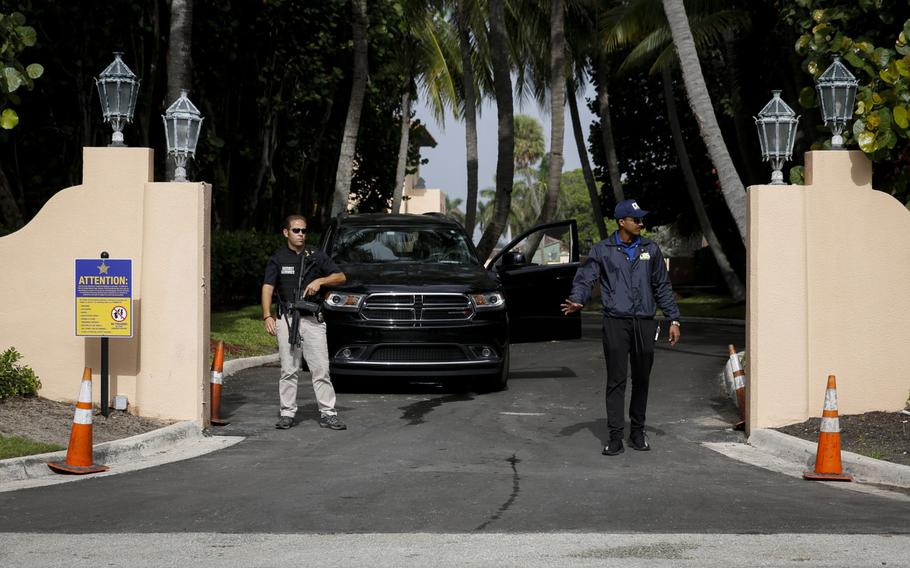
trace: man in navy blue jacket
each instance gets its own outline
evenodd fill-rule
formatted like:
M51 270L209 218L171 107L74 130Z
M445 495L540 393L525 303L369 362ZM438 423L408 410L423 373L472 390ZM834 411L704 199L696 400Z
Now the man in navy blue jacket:
M631 361L632 392L629 413L631 427L629 441L631 448L645 452L651 448L644 432L649 380L654 357L654 348L659 332L659 324L655 317L658 305L669 320L669 343L674 346L680 338L679 310L674 300L672 288L662 253L656 243L640 235L644 217L648 212L640 208L635 200L627 199L617 204L614 212L619 228L611 236L595 245L576 273L571 294L560 307L566 315L580 310L590 297L594 282L599 282L603 308L603 345L607 371L606 398L607 419L610 438L603 450L604 455L613 456L623 453L624 401L628 367Z

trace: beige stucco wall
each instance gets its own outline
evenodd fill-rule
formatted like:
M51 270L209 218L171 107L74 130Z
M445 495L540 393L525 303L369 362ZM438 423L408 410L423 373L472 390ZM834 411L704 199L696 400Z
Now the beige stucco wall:
M747 377L747 418L749 428L776 427L821 415L828 374L837 376L839 413L852 414L876 410L891 411L902 409L910 391L910 352L904 331L910 318L910 258L910 212L890 195L871 189L871 164L861 151L822 151L806 153L806 186L755 186L748 188L748 236Z
M407 199L402 200L400 211L402 213L420 214L430 212L445 212L445 193L439 189L426 189L406 188L403 194Z
M148 416L205 422L209 325L210 186L202 183L153 183L153 150L144 148L84 148L83 184L57 192L25 228L0 239L0 298L0 350L14 345L42 380L41 396L57 400L75 400L84 366L93 368L93 401L100 403L100 339L75 337L74 260L78 258L98 258L101 251L108 251L111 258L133 259L133 339L110 339L110 395L127 395L131 412Z

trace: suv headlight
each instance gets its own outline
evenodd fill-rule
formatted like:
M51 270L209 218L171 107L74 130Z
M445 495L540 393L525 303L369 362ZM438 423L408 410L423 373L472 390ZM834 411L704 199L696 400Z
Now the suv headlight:
M503 295L499 292L490 292L484 293L473 294L470 296L474 304L476 310L492 310L503 309L505 306L505 300Z
M353 311L359 309L364 297L362 294L353 294L338 292L328 292L325 296L324 308L332 310L349 310Z

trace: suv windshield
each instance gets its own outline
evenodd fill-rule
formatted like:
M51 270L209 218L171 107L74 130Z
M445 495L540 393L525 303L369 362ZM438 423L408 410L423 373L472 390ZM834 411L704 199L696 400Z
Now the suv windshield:
M332 252L333 259L340 264L353 263L393 263L397 262L420 263L435 263L469 265L479 264L462 231L452 228L435 226L419 227L341 227L334 241Z

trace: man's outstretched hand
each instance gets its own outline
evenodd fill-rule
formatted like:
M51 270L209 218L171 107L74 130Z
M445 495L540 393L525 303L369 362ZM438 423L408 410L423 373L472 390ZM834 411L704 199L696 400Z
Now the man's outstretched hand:
M568 299L566 299L562 305L561 303L561 309L564 315L568 315L575 312L579 311L583 306L583 304L575 303Z

